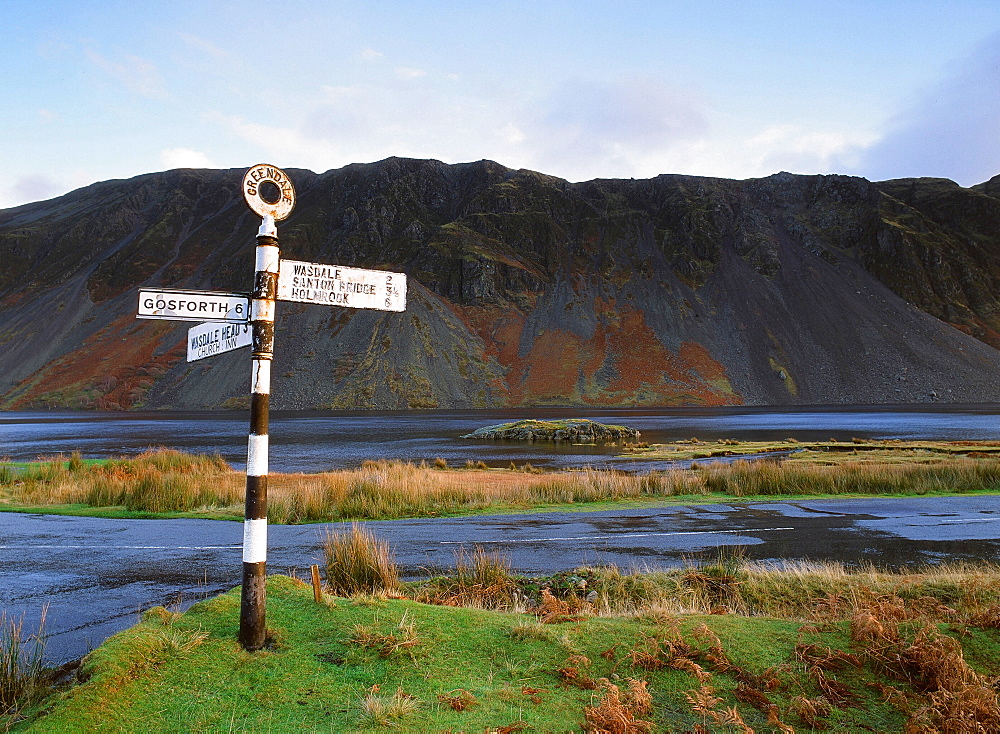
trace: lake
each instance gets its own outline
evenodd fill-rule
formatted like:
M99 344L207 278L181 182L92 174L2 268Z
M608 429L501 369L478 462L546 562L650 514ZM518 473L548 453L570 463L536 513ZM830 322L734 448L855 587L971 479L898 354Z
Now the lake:
M794 438L804 441L853 438L951 440L1000 440L1000 405L922 405L877 407L611 409L597 408L399 412L272 412L270 424L270 470L280 472L313 472L358 466L366 459L432 460L441 456L452 466L480 460L491 466L529 463L549 468L595 466L641 471L655 467L648 462L613 458L611 447L544 443L484 442L460 438L481 426L524 418L587 418L606 423L620 423L640 430L643 442L660 443L689 438L755 440ZM246 411L182 413L0 412L0 458L23 460L78 450L87 458L133 455L151 447L161 446L193 452L217 453L241 471L245 466L249 420Z

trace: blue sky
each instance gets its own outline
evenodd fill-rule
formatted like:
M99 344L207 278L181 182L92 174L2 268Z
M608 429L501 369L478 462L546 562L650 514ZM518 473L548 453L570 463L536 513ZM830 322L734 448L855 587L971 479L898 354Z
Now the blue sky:
M4 105L0 118L0 208L48 198L96 181L179 167L243 168L259 162L321 171L395 155L460 162L489 158L513 168L529 168L576 181L600 177L650 177L664 172L751 179L783 170L799 173L850 173L876 180L906 176L940 176L971 186L1000 172L1000 3L995 0L656 1L409 2L257 2L0 0L6 32L2 47Z

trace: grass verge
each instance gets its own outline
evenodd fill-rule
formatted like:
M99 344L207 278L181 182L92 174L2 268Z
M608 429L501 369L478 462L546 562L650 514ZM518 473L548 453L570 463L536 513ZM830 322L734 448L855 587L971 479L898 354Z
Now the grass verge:
M18 731L359 731L392 728L408 731L693 731L788 731L810 727L841 731L892 731L949 724L949 731L993 730L1000 722L995 689L987 675L1000 661L994 611L977 619L953 617L933 605L860 595L843 605L817 604L808 619L674 613L662 607L646 607L638 614L602 617L582 605L573 613L567 600L547 588L530 614L440 606L368 595L315 602L307 584L284 576L268 578L268 624L274 644L270 650L248 655L236 643L240 600L238 590L198 604L181 616L156 607L139 625L113 637L84 661L83 683L38 705L13 727Z

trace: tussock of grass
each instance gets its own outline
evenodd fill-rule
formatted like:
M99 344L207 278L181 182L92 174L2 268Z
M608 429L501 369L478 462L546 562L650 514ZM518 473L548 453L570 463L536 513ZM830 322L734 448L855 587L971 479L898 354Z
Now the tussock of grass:
M513 609L518 598L519 584L512 572L509 558L498 553L486 551L477 545L471 556L462 548L457 551L454 571L447 576L437 577L421 586L415 598L429 603L464 607Z
M856 462L825 466L786 463L738 461L728 465L709 465L700 474L707 491L738 497L787 495L896 494L914 493L919 494L947 492L961 493L1000 488L1000 461L959 458L946 460L938 464L905 464Z
M327 534L322 542L326 565L326 583L331 593L346 596L362 593L395 593L400 587L398 570L387 543L376 538L372 532L360 525L352 524L350 530L345 532L334 531Z
M400 686L392 695L382 695L378 693L379 689L377 685L368 691L360 703L360 708L363 713L360 723L364 726L397 727L409 716L419 710L421 703L417 698L405 693Z
M394 628L387 632L383 632L371 625L355 625L348 643L359 647L375 651L381 658L396 658L407 657L411 659L415 658L415 650L421 643L414 624L408 620L408 616L405 612L400 621Z
M517 640L525 640L532 639L548 641L554 637L549 627L538 621L519 620L510 631L511 638Z

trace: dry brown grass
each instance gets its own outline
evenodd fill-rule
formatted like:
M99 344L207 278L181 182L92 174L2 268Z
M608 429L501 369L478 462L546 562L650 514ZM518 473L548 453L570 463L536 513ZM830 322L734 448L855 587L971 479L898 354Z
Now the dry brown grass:
M22 505L85 504L95 507L123 507L132 511L151 512L191 511L212 508L242 508L245 481L219 457L188 454L166 449L151 449L133 458L113 460L101 465L85 466L79 458L57 456L30 466L23 473L15 475L3 488L6 501Z
M990 609L1000 604L1000 565L985 562L973 564L959 562L926 567L915 570L893 571L870 566L850 569L840 564L829 562L785 562L779 565L746 563L737 574L740 582L737 588L740 603L748 614L764 614L789 618L808 618L820 621L847 618L854 607L878 608L878 616L902 619L923 619L944 622L971 615L988 621Z
M720 561L707 567L626 573L615 567L587 567L573 570L569 588L560 576L549 579L531 579L517 576L495 555L466 556L454 576L441 576L413 584L407 593L420 602L533 612L542 624L571 621L590 616L634 616L669 630L684 615L720 612L745 616L766 616L808 621L817 626L849 619L856 607L878 608L880 617L934 622L961 623L989 629L1000 625L1000 567L995 564L952 564L898 572L873 568L849 569L839 564L798 562L779 565L744 562L729 564ZM593 604L578 596L580 580L586 580L586 591L597 596ZM725 609L720 608L720 596L726 600Z
M560 599L554 596L548 588L542 588L541 593L541 602L533 611L542 624L554 624L579 620L588 616L593 616L593 608L591 604L572 595L565 599Z
M832 707L829 701L822 696L810 697L799 695L792 699L790 707L792 712L807 726L812 729L822 730L827 727L823 720L831 714Z
M933 463L916 460L912 457L904 463L883 459L862 459L825 465L791 461L782 463L737 461L732 464L707 466L703 471L704 486L710 491L735 496L746 496L838 494L900 494L937 492L952 493L1000 489L1000 463L994 458L974 458L964 457L936 458Z
M577 654L569 656L565 664L556 670L556 674L564 684L571 685L586 690L593 690L598 687L598 683L585 672L591 667L591 660L583 655Z
M420 639L414 626L404 614L399 623L391 630L386 632L369 625L355 625L348 642L359 647L375 651L381 658L395 658L408 657L413 659L417 648L420 644Z
M996 680L978 674L966 661L960 643L955 639L941 633L936 626L927 622L913 623L915 618L901 599L881 599L855 608L851 623L851 637L862 649L869 662L886 673L908 684L922 696L912 708L906 698L900 698L909 715L909 726L915 731L968 732L987 732L1000 731L1000 700L997 695Z
M456 563L454 571L449 575L432 579L418 589L414 596L417 601L447 606L457 606L493 609L509 609L517 607L519 583L512 571L510 559L503 554L486 551L478 545L471 554L460 548L456 553Z
M455 711L463 711L478 703L477 699L470 691L463 689L459 689L445 694L439 694L437 697L440 702L445 704Z
M995 604L969 615L969 622L973 625L987 629L1000 629L1000 604Z
M652 722L639 718L649 716L652 711L652 698L647 689L648 683L642 680L628 679L628 689L623 694L618 686L612 683L607 679L603 678L598 682L604 694L598 705L585 707L585 731L604 732L611 734L629 734L653 731L654 726Z
M1000 488L1000 463L993 459L956 458L932 465L859 463L827 466L739 462L694 470L681 469L638 476L606 471L590 471L535 473L520 470L440 469L399 462L367 462L358 469L311 475L298 474L272 475L269 489L270 516L274 522L304 522L351 519L374 519L476 512L488 509L679 496L704 496L715 492L732 496L802 495L858 493L865 494L978 491Z
M428 516L469 513L491 509L677 496L702 496L713 493L737 497L779 495L922 493L1000 490L1000 462L992 455L982 458L941 456L931 461L917 457L906 463L867 460L843 461L829 466L804 462L745 462L633 475L612 471L537 472L527 466L515 470L483 469L480 461L465 469L452 469L438 461L432 466L392 461L370 461L355 469L315 474L272 474L269 478L269 517L272 522L287 523ZM62 456L35 466L25 473L7 471L0 475L0 500L22 505L85 503L97 506L123 506L132 511L161 512L211 510L240 513L245 479L216 457L198 457L160 449L95 468Z

